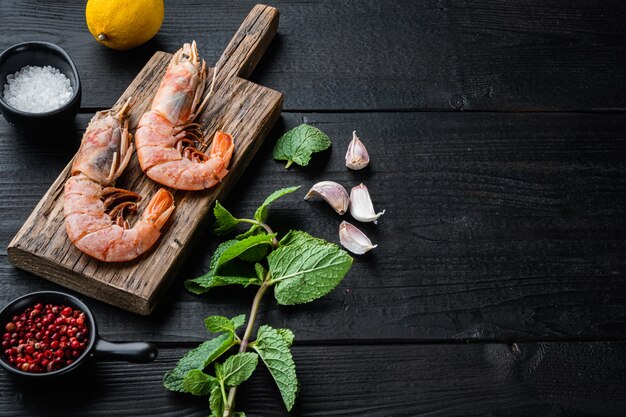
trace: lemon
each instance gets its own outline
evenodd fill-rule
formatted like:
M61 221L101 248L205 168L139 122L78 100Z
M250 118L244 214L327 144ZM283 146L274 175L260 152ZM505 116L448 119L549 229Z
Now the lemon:
M162 24L164 17L164 0L88 0L86 7L86 21L89 30L98 42L112 49L125 50L138 46L146 42L156 35Z

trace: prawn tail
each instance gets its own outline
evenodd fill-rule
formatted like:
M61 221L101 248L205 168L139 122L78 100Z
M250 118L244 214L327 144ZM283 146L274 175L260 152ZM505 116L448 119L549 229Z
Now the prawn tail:
M227 167L230 160L234 151L234 143L233 139L231 135L224 132L218 130L215 134L210 150L209 155L209 159L214 159L218 158L224 160L224 166Z
M175 208L174 199L171 193L165 189L163 187L157 191L148 204L142 216L144 220L152 224L156 229L160 230L167 221Z

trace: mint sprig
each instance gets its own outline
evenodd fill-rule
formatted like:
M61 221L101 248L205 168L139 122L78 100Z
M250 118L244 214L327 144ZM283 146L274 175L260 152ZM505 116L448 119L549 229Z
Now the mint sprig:
M280 240L266 222L270 205L280 198L295 191L300 187L288 187L276 191L266 198L251 219L235 217L218 202L215 207L215 233L220 234L233 232L240 223L252 224L250 228L244 233L219 245L211 259L208 272L199 277L186 281L185 286L191 293L200 294L222 285L258 285L244 333L241 337L235 332L247 321L244 314L230 319L222 316L210 316L205 319L205 325L208 331L219 335L187 353L164 377L164 386L173 391L186 392L196 395L209 395L210 416L228 417L244 416L243 412L234 412L233 406L238 386L249 378L257 367L259 356L268 369L278 387L287 410L293 408L299 387L294 360L290 348L294 340L293 331L284 328L276 329L266 325L259 326L255 341L252 336L261 300L268 289L273 286L275 298L279 304L296 304L310 302L327 294L339 284L351 267L352 259L346 252L335 245L301 231L290 231ZM229 357L221 364L214 361L237 344L240 352ZM206 367L214 362L212 376ZM249 346L257 353L246 352ZM292 138L291 145L299 143Z
M304 166L308 165L312 154L328 149L331 145L331 142L327 135L317 128L307 124L301 124L287 132L278 139L273 151L273 158L277 160L287 160L285 168L289 168L294 161L297 165Z

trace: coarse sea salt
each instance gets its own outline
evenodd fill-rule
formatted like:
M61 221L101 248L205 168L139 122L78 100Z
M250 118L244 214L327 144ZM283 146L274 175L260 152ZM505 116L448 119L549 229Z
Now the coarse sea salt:
M38 113L46 112L54 110L62 106L70 100L73 94L73 89L68 78L56 68L49 66L40 67L38 66L26 66L15 73L7 76L7 84L4 85L3 100L8 104L14 108L25 112Z

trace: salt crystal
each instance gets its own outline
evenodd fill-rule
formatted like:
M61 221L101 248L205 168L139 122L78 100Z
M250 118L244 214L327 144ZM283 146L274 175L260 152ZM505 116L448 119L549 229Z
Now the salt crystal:
M7 83L4 87L3 100L8 104L14 108L26 112L39 113L51 111L61 107L69 101L73 94L73 89L68 78L57 69L51 66L40 67L36 66L26 66L13 74L8 75L6 79Z

